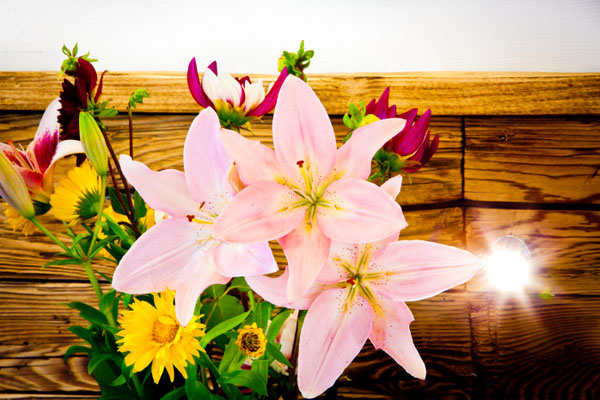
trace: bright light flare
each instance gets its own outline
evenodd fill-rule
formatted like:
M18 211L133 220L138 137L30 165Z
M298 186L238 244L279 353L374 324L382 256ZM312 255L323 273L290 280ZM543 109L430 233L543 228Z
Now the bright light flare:
M500 237L492 246L492 253L488 259L487 267L486 267L490 283L498 289L507 292L517 292L522 290L531 280L531 265L529 261L529 252L527 247L521 239L511 235Z

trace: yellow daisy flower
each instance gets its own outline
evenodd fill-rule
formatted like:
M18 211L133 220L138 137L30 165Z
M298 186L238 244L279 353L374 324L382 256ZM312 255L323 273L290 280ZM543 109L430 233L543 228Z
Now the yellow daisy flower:
M129 310L123 311L119 322L122 329L118 335L122 338L117 341L121 352L129 352L124 359L127 366L134 365L133 372L139 372L152 363L152 375L155 383L158 383L165 368L172 383L174 379L174 366L187 379L185 368L188 362L194 364L194 356L199 356L199 351L204 351L197 338L204 336L205 325L196 321L201 317L195 317L183 328L176 319L174 303L174 292L168 290L160 295L154 293L154 306L147 302L136 299Z
M236 343L243 354L251 358L256 359L262 356L266 349L267 341L262 329L257 327L257 323L252 323L252 325L245 325L244 328L239 330L239 334Z
M18 212L13 208L10 205L6 204L6 208L4 212L8 222L11 226L14 231L22 230L22 233L27 236L35 232L36 228L34 224L29 220L25 218Z
M60 185L50 197L50 201L55 216L60 220L73 224L79 220L91 219L97 215L100 198L101 183L100 178L89 163L85 162L81 167L76 167L69 171L67 177L61 180Z

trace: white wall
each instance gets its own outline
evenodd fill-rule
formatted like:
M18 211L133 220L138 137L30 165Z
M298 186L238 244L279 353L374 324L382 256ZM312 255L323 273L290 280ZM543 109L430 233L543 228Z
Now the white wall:
M302 38L317 53L309 72L328 72L458 70L600 72L600 0L494 0L490 1L444 0L424 1L358 0L264 1L190 1L174 2L147 0L109 0L90 2L78 0L0 0L0 70L57 70L63 57L60 52L63 42L71 46L78 40L80 48L100 59L98 68L116 70L165 70L184 71L191 57L196 55L200 69L216 58L222 70L230 72L275 73L276 60L282 49L295 50Z

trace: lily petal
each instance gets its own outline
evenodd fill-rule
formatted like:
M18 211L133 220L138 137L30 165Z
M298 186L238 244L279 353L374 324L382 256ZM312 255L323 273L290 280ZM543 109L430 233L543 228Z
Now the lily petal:
M373 255L370 272L385 272L384 278L370 282L376 290L397 301L413 301L420 300L434 296L450 288L463 283L469 279L483 267L484 263L483 259L461 249L431 242L416 240L408 240L388 244Z
M151 228L137 240L121 260L113 276L112 287L122 292L134 294L139 294L164 291L167 287L171 289L177 288L179 282L184 282L190 278L183 273L189 265L195 265L207 249L197 243L210 236L210 230L206 225L190 222L184 218L170 218Z
M49 134L58 136L58 130L60 127L58 122L59 110L61 107L58 97L47 106L47 107L43 115L35 135L34 140L38 138Z
M224 191L224 177L230 168L231 162L226 152L220 137L220 123L216 112L211 108L206 108L195 118L191 125L184 144L184 160L185 175L189 191L193 199L197 202L205 201L208 203L214 201L215 196L220 196Z
M202 255L198 262L189 265L181 275L186 279L178 281L176 288L175 303L175 308L177 320L182 326L186 326L192 318L197 301L203 291L208 287L214 284L224 284L229 282L231 278L222 275L216 270L213 258L215 248Z
M394 201L399 194L401 187L402 179L402 175L398 175L386 181L381 187L384 191L390 195ZM399 239L400 229L387 237L379 241L373 243L372 246L373 250L375 251L384 246L385 244L397 241ZM402 229L409 225L407 223Z
M288 188L282 185L272 182L261 182L247 187L235 196L228 204L220 215L215 221L213 228L213 236L220 240L236 243L253 243L271 240L282 237L299 225L305 214L305 209L292 207L299 197Z
M277 306L286 308L303 310L308 309L315 299L326 289L326 285L315 283L311 287L302 297L291 303L287 300L287 288L290 272L287 268L281 276L275 278L271 278L263 275L247 276L245 278L250 288L258 294L264 299Z
M237 133L229 130L223 129L221 132L221 137L226 151L229 156L234 162L239 175L244 184L249 185L259 182L266 181L273 181L282 176L279 166L279 162L273 150L263 145L258 141L248 139Z
M426 367L413 342L409 327L414 318L409 308L402 302L396 302L384 296L377 296L377 303L373 315L373 325L369 337L371 341L376 349L382 349L388 354L412 376L419 379L425 379L426 375Z
M389 140L402 130L405 125L406 121L398 117L377 121L355 130L350 139L339 148L335 168L338 176L365 179L369 177L371 172L371 161L376 152Z
M330 239L323 235L316 224L309 228L304 222L295 229L285 236L278 240L286 256L290 273L289 279L287 283L287 296L289 302L294 302L305 294L315 281L317 276L325 264L329 251L331 243Z
M298 364L298 387L304 397L311 398L318 396L335 383L337 379L353 359L357 356L364 344L372 326L373 314L369 305L362 297L357 296L351 304L347 303L349 289L332 289L324 292L313 302L305 318L300 338Z
M66 140L59 142L55 149L55 152L48 167L49 168L58 160L65 157L69 155L80 153L84 153L84 151L81 142L77 140Z
M277 271L278 267L271 250L267 242L263 242L247 244L236 244L223 242L213 250L213 256L216 268L219 273L228 277L269 274Z
M316 185L320 182L319 178L327 176L333 168L336 155L336 140L332 125L325 109L312 89L303 80L291 75L283 83L275 109L273 120L273 138L276 155L287 175L294 177L299 176L299 169L297 163L301 161L307 164L316 178Z
M381 240L401 230L407 225L400 207L388 194L372 183L353 178L344 178L335 181L327 187L323 197L332 206L326 207L318 207L317 220L323 234L335 241L351 243L366 243Z
M185 174L179 171L169 169L158 172L150 170L147 166L140 162L134 161L127 155L120 155L120 162L123 172L126 178L140 194L147 204L153 209L162 211L172 216L185 217L188 215L195 215L199 208L199 204L195 202L190 195L186 181Z

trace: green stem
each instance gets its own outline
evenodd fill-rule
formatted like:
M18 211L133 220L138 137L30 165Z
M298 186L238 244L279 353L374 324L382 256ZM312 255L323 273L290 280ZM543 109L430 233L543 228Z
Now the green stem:
M250 299L251 310L254 311L255 307L255 301L254 296L252 291L248 291L249 301Z
M89 261L85 261L82 265L87 274L91 284L99 300L102 298L103 294L102 290L96 277L93 269L90 262Z
M34 216L29 220L33 223L47 236L59 246L68 254L71 254L71 250L59 239L55 236L37 220L38 219Z
M143 388L137 374L133 373L135 374L132 374L132 380L133 382L137 393L141 400L142 399L144 398L144 396Z
M100 225L99 223L102 217L104 204L106 188L106 175L101 177L101 187L99 207L93 235L88 249L87 258L89 259L93 251L94 247L99 231Z

